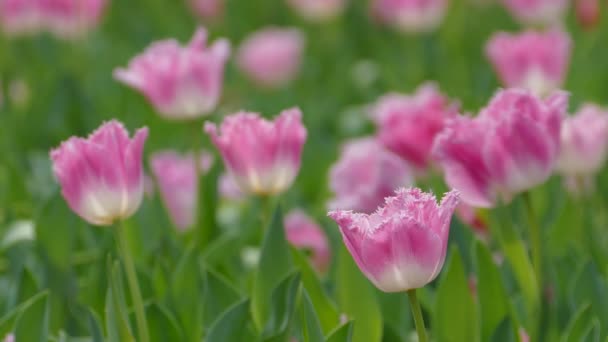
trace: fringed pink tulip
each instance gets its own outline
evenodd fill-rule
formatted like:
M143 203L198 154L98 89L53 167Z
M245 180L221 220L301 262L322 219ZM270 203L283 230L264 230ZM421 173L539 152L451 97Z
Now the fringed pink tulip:
M215 20L219 18L223 15L225 3L225 0L188 0L190 6L196 14L201 18L207 20Z
M407 164L396 155L386 149L373 138L365 138L348 142L342 149L340 158L330 170L330 187L335 196L329 203L330 209L348 209L366 213L370 213L383 203L385 198L391 196L397 188L413 185L412 172Z
M556 169L561 174L573 176L581 176L592 175L598 172L606 161L608 150L608 111L592 104L585 104L576 115L565 119L562 125L561 134L561 149Z
M198 202L198 184L199 178L196 174L197 167L195 164L195 160L192 154L181 155L173 151L162 151L154 153L151 157L150 162L152 171L157 181L162 200L175 227L180 230L185 230L194 226ZM212 158L208 153L203 152L198 160L199 164L198 170L202 173L208 171L212 163Z
M523 90L511 89L498 92L487 107L474 119L463 117L456 118L448 123L445 130L436 138L433 154L443 167L447 184L460 191L463 201L475 207L491 207L499 201L509 201L513 195L527 190L544 182L551 174L559 153L561 121L567 110L568 95L559 91L544 101Z
M73 39L82 37L89 31L97 26L107 2L107 0L0 0L0 23L7 34L14 35L32 34L47 31L62 39Z
M372 15L381 22L398 30L405 33L415 33L433 31L439 26L445 14L448 4L447 0L372 0Z
M122 124L114 120L104 124L94 132L86 139L73 137L62 143L60 147L51 151L50 156L52 160L54 173L62 188L62 194L71 209L82 218L94 225L111 225L114 221L128 218L139 208L143 195L144 186L143 184L142 155L144 144L148 134L147 128L139 129L133 138L129 138L128 133Z
M295 107L284 111L273 121L269 121L262 118L256 113L241 112L225 118L218 131L216 125L209 122L205 123L205 131L210 135L213 142L220 152L227 168L243 192L258 195L269 195L281 193L288 189L293 182L300 168L302 149L307 136L307 132L301 121L301 111Z
M302 17L308 20L316 22L325 21L332 19L339 15L343 12L347 2L347 0L287 0L287 3Z
M519 34L497 33L489 41L486 48L486 53L498 74L503 84L507 87L517 87L531 90L536 95L543 96L561 87L564 81L570 59L571 45L570 37L566 32L558 30L543 32L529 31Z
M302 210L293 210L287 214L284 220L287 241L297 248L306 250L310 252L311 261L313 265L318 272L323 273L328 269L331 258L330 246L325 232L309 217Z
M298 29L285 29L270 27L253 33L246 38L241 44L238 51L237 60L238 67L251 81L260 86L270 88L278 88L284 86L295 78L299 70L301 62L304 45L304 36Z
M569 0L501 0L509 12L520 22L527 25L548 26L560 23L563 19L568 8L569 4Z
M174 39L155 42L141 54L132 59L127 69L119 68L114 71L114 77L121 82L143 93L155 107L161 116L174 120L185 120L194 119L211 113L217 107L222 88L224 67L230 52L228 40L220 39L210 46L206 47L207 33L204 28L199 28L188 45L183 47Z
M434 279L441 271L445 258L451 218L459 200L457 191L448 192L438 206L434 195L424 193L418 189L399 189L394 197L387 198L385 205L370 215L345 211L333 211L328 214L338 224L346 246L361 270L380 290L387 292L399 292L423 287Z
M452 104L449 99L442 95L433 83L425 83L412 95L390 94L380 98L372 110L372 117L378 128L378 135L381 142L390 150L420 169L425 168L430 161L430 151L436 135L442 130L447 119L453 117L457 114L457 106Z

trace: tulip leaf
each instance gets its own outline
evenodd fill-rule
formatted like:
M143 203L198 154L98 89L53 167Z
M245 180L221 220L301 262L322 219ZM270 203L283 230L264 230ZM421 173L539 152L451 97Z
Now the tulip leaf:
M49 319L49 298L48 294L45 294L26 308L22 310L16 320L14 329L16 341L47 342L48 341Z
M329 334L325 340L327 342L351 342L353 339L353 325L354 327L353 321L350 321L338 327L331 332Z
M241 296L236 288L219 274L209 269L207 269L203 274L203 282L204 292L203 297L204 309L204 320L206 324L210 324L226 309L239 301Z
M157 303L154 303L146 307L146 315L150 332L151 342L175 341L180 341L184 340L183 335L173 314L161 305Z
M567 326L561 338L561 342L566 342L585 341L584 337L588 334L593 327L593 325L595 318L591 309L591 305L589 303L585 303L579 307L579 309L575 312Z
M383 324L381 310L375 294L374 289L370 283L360 271L345 247L340 247L337 271L336 289L340 310L346 314L348 318L354 320L354 328L352 340L356 342L377 342L381 340Z
M91 335L92 342L104 342L105 340L103 334L103 329L101 324L100 319L96 313L90 309L86 309L87 321L88 328Z
M503 280L499 271L493 260L489 250L479 241L476 242L476 262L478 279L477 282L477 291L479 300L479 304L481 327L481 341L487 341L498 326L507 316L509 312L509 304L507 301L507 296L506 291L503 287Z
M300 277L299 273L295 273L286 277L274 290L271 297L271 310L270 317L265 327L262 335L264 341L282 341L287 340L294 316L299 296L300 284Z
M172 275L171 282L171 299L172 307L175 311L184 333L187 340L194 340L199 339L202 334L203 326L202 307L200 297L202 293L202 286L199 271L200 268L198 264L194 247L190 246L182 255Z
M0 336L4 336L9 333L13 331L15 321L18 316L24 311L44 298L48 296L48 291L43 291L34 295L18 305L10 311L3 315L0 319Z
M310 297L307 292L305 288L302 291L302 301L301 306L302 315L301 324L304 326L302 330L303 342L312 342L323 341L324 337L323 333L317 313L315 310Z
M252 315L257 328L261 331L268 321L271 311L271 300L272 292L289 273L292 269L292 262L289 247L287 243L283 226L283 217L280 205L274 212L270 225L267 229L262 246L258 269L254 279L252 299L251 298L252 311Z
M440 280L437 291L433 324L436 330L436 336L439 341L453 342L466 341L475 341L476 334L475 319L476 316L472 298L460 253L457 248L452 248L450 255L449 261Z
M251 338L247 339L248 332L247 325L250 318L250 305L249 300L243 300L236 304L235 304L224 311L211 326L205 339L208 342L220 341L225 342L238 342L252 340Z
M494 342L513 342L520 341L516 336L516 329L512 321L509 317L505 317L498 325L490 337L487 341Z
M292 254L294 261L298 268L301 275L303 285L307 292L313 305L317 312L324 333L329 333L339 322L339 315L335 305L329 297L323 287L315 271L311 266L305 255L293 247L292 249Z

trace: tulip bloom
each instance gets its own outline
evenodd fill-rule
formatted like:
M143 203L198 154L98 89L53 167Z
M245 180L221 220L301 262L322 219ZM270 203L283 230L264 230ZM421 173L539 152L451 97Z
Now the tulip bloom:
M190 6L197 15L203 19L207 19L212 20L217 19L222 16L224 9L224 0L188 0Z
M283 29L270 27L253 33L246 38L240 45L237 56L237 64L240 69L251 81L260 86L268 88L278 88L284 86L295 78L299 70L301 62L304 45L304 36L298 29Z
M391 196L396 188L413 185L412 173L408 165L396 155L386 149L373 138L365 138L351 141L344 145L340 158L330 170L330 188L335 194L335 198L330 201L329 205L330 209L348 209L368 213L375 211L377 207L383 203L385 198Z
M307 136L307 132L301 121L301 111L295 107L284 111L273 121L264 120L258 113L242 112L226 117L218 130L215 124L207 122L204 128L221 154L227 168L242 191L249 194L268 195L281 193L291 186L300 168L302 149Z
M72 137L50 152L54 173L62 188L62 194L71 209L78 215L90 223L96 225L111 225L114 221L128 218L139 208L143 195L144 188L143 184L142 155L144 144L148 134L148 128L143 128L138 130L133 138L129 139L128 133L122 124L117 121L113 120L104 124L94 132L87 139Z
M557 89L562 86L570 59L571 43L570 36L565 32L558 29L546 32L540 32L530 31L514 35L502 32L495 34L489 41L486 47L486 53L503 83L507 87L517 87L531 90L536 95L543 96Z
M527 190L544 182L550 175L556 162L560 145L560 137L561 121L567 110L568 95L562 92L558 92L543 101L523 90L511 89L498 92L487 107L483 109L477 118L458 117L450 121L443 132L436 138L433 154L443 168L448 185L460 191L463 201L470 205L478 207L492 207L498 200L508 201L516 194Z
M586 104L581 108L577 114L564 120L561 131L561 149L557 165L557 171L564 175L579 176L592 175L598 172L605 162L608 151L608 111L592 104Z
M224 39L217 40L211 47L206 47L207 33L204 28L199 28L188 45L183 47L173 39L155 42L141 54L132 59L127 69L119 68L114 71L115 79L141 92L154 106L161 116L174 120L183 120L194 119L210 113L216 108L222 89L224 67L230 52L230 47L228 41Z
M569 5L569 0L503 0L503 4L514 17L523 24L532 25L550 26L559 23L563 18Z
M372 110L372 117L378 128L379 140L390 150L420 169L425 168L430 161L430 153L435 136L443 129L446 120L457 114L457 106L452 105L446 97L442 95L433 83L425 83L412 95L389 94L380 98Z
M66 39L72 39L81 37L97 25L100 19L107 2L106 0L48 0L44 1L22 0L2 0L0 3L0 22L4 31L11 35L19 35L37 33L43 31L48 31L59 38Z
M583 28L587 29L591 29L595 28L599 24L601 17L601 11L600 7L599 0L576 0L576 16L579 23Z
M171 219L176 228L183 230L190 228L195 224L196 212L198 205L198 186L199 178L196 173L197 168L192 154L182 156L173 151L161 151L153 154L150 160L151 168L158 183L161 196L165 206L168 210ZM198 161L199 165L198 170L202 173L208 171L212 163L212 159L210 155L206 153L202 153Z
M325 21L333 18L339 15L343 12L346 5L347 0L287 0L288 5L292 7L299 15L308 20L313 21Z
M439 26L445 14L448 5L447 0L372 0L372 15L381 22L390 26L404 33L413 33L433 31Z
M400 292L423 287L434 279L439 274L445 260L451 218L459 200L458 193L454 191L448 192L438 206L434 195L424 193L418 189L402 189L396 191L395 196L387 198L385 205L372 214L353 213L352 211L333 211L328 214L338 224L346 246L359 268L372 283L381 290L387 292Z
M316 270L322 273L328 269L331 258L329 243L324 231L309 217L302 210L293 210L285 216L284 223L286 234L286 238L289 243L298 248L310 251L312 263Z

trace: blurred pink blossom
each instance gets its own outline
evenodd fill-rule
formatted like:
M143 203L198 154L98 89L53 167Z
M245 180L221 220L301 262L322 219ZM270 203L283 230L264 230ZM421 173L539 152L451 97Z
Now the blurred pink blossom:
M216 20L220 18L223 14L225 5L225 0L188 0L189 5L198 16L203 19L210 20Z
M402 32L409 33L427 32L435 30L441 23L445 14L448 4L448 0L372 0L372 15L381 22L394 28Z
M358 266L368 279L381 290L387 292L401 292L422 287L434 280L441 270L445 259L451 218L459 200L457 191L448 192L438 206L434 195L424 193L418 189L402 189L397 190L394 197L387 198L385 205L370 215L345 211L333 211L328 214L338 224L346 246Z
M269 27L255 32L249 35L241 44L238 50L237 59L238 68L252 81L260 86L270 88L279 88L291 82L296 76L300 68L304 44L304 37L303 33L296 29L285 29L273 27Z
M569 0L502 0L503 4L512 15L520 22L527 25L546 25L548 26L560 23L564 17L569 4Z
M598 26L601 18L601 11L600 7L599 0L575 0L576 16L579 23L582 27L589 30L594 28Z
M498 74L504 86L509 87L518 87L528 89L538 95L543 96L562 86L566 75L571 53L571 40L567 32L555 29L547 32L528 31L518 34L512 34L500 32L492 36L486 47L486 53Z
M113 71L115 79L141 92L153 104L160 115L168 119L177 120L195 119L201 116L210 114L217 106L222 90L224 71L224 67L230 53L230 47L227 40L221 39L207 47L207 31L203 28L199 28L188 45L183 47L174 39L159 41L152 44L141 54L132 59L127 68L118 68Z
M148 135L148 128L143 128L138 130L133 138L129 138L127 131L120 122L113 120L104 124L90 135L87 139L76 137L72 137L50 152L50 156L52 161L54 173L62 189L62 194L71 209L82 218L94 225L111 225L114 221L128 218L138 209L142 200L144 187L143 180L142 159L143 147Z
M363 138L347 142L343 147L340 158L332 167L330 173L330 187L335 196L328 204L331 209L353 210L368 213L375 211L377 207L383 203L385 198L394 194L395 189L413 184L412 172L407 164L396 155L386 149L373 138Z
M290 212L285 216L284 223L286 234L286 238L289 243L298 248L310 251L311 261L317 271L323 273L328 269L331 258L331 253L329 243L325 233L314 221L301 210L295 209Z
M219 178L218 190L221 196L226 199L237 201L242 199L246 196L240 189L238 185L233 178L229 173L223 173Z
M435 84L428 82L419 87L413 95L389 94L380 98L372 109L371 115L377 126L379 140L390 150L420 169L426 168L431 159L430 152L435 137L443 128L446 120L457 115L458 106L452 104L448 98L441 94Z
M263 119L258 113L240 112L225 118L219 128L215 124L207 122L204 128L221 154L226 167L235 181L243 192L250 194L269 195L282 193L290 187L300 169L302 149L308 132L301 121L301 111L297 108L292 108L283 111L274 121Z
M313 21L327 21L339 15L344 11L347 1L348 0L287 0L288 5L292 7L299 15L308 20Z

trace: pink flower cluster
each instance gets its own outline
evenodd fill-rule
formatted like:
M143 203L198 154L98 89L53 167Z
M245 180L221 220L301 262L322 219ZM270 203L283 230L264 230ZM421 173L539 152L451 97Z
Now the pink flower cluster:
M34 34L43 31L47 31L62 39L72 39L81 37L98 24L107 2L106 0L0 0L0 25L5 33L12 35Z

